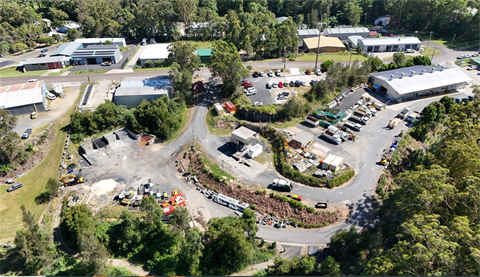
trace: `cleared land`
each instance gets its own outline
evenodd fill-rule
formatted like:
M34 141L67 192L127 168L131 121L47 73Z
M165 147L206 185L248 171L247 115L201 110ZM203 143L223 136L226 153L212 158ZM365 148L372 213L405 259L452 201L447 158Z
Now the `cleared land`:
M28 71L24 73L19 71L17 71L15 66L12 67L10 67L3 69L0 70L0 78L20 77L31 76L39 76L43 74L49 70L44 70Z

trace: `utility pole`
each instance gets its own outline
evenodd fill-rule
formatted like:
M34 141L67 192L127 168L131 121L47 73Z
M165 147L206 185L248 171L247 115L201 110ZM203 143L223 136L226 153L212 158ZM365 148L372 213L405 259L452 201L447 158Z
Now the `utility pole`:
M427 49L429 47L429 43L430 43L433 32L434 31L430 31L430 35L429 40L427 45Z
M436 46L435 44L434 50L432 54L432 59L431 57L432 64L433 66L433 58L435 53L436 47Z
M321 20L321 24L319 29L319 33L317 49L316 59L315 66L315 71L316 71L318 67L317 67L319 51L321 35L322 31L323 19L323 15L322 13Z
M89 74L88 67L88 60L85 64L87 73L88 82L90 82Z
M364 28L366 25L367 12L365 12L364 16L365 14L364 23Z
M192 130L192 131L193 145L195 143L194 134L194 130Z
M456 36L456 35L455 33L451 43L451 48L453 46L454 40Z
M284 71L286 68L286 46L284 46L283 55Z

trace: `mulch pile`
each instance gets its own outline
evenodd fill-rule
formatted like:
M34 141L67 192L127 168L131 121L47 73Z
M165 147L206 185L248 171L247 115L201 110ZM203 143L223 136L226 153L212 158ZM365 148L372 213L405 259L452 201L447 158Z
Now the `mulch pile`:
M145 145L154 137L150 136L146 135L147 136L143 136L140 140L140 144Z
M269 193L265 194L243 187L239 187L233 181L227 184L214 180L210 174L204 172L202 163L197 153L189 153L186 159L181 159L184 165L190 165L190 170L196 174L200 184L209 189L212 190L216 189L217 192L246 203L255 205L255 211L264 214L274 214L274 216L282 220L289 220L294 219L307 224L318 224L328 222L328 224L332 224L339 220L342 214L338 211L330 212L326 211L315 213L308 212L306 208L299 210L293 207L288 203L275 198L270 198Z

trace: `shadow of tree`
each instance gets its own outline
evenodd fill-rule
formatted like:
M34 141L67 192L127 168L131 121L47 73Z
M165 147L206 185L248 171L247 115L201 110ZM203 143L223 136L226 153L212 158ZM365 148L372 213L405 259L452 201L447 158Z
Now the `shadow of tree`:
M43 204L49 202L50 198L50 193L46 192L44 192L40 194L35 198L35 203L38 205Z

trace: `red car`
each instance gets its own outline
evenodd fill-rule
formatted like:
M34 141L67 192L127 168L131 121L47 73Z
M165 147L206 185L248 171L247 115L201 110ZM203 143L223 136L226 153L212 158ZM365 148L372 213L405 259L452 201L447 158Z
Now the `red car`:
M278 85L279 88L283 88L284 86L282 82L279 82Z
M310 75L311 73L312 72L308 69L305 71L306 75Z
M248 80L244 79L246 80L242 80L240 81L241 85L245 85L245 84L249 83Z
M245 89L253 87L254 86L250 83L248 83L244 85L244 87Z
M163 214L166 215L173 213L175 211L175 207L171 206L172 205L168 205L164 207L163 210Z

